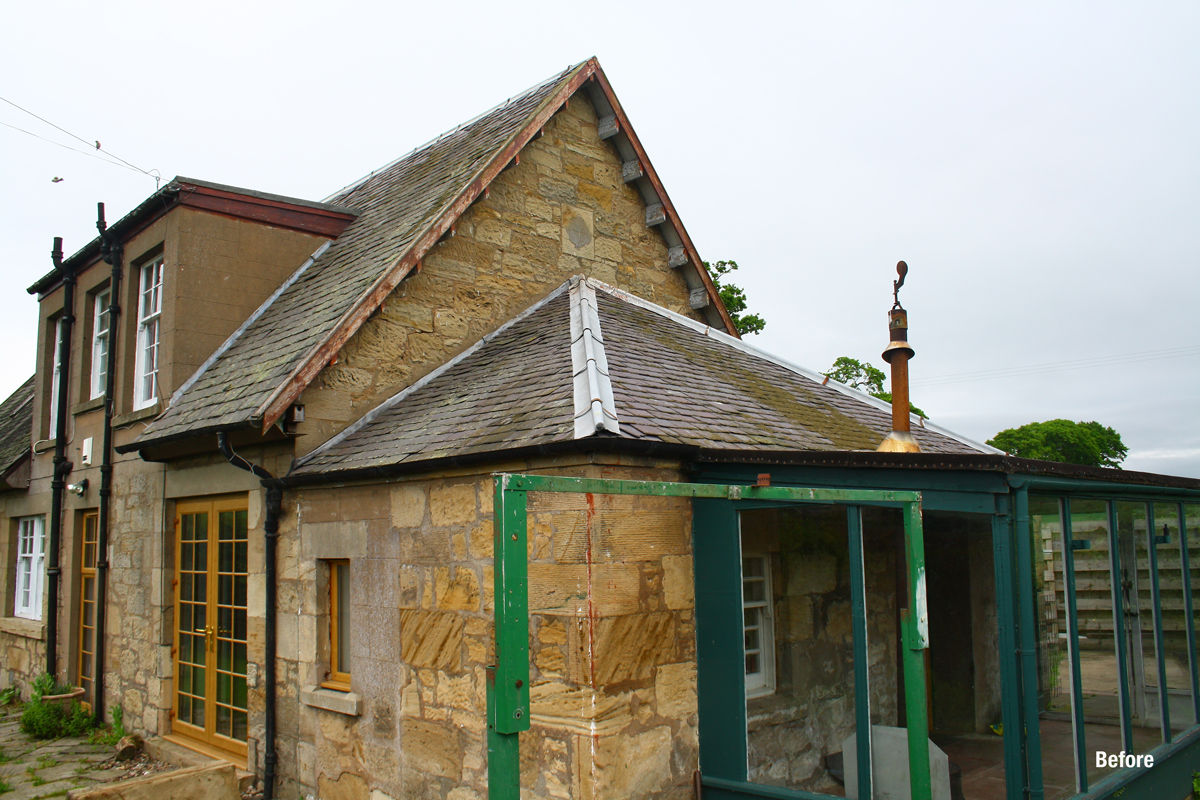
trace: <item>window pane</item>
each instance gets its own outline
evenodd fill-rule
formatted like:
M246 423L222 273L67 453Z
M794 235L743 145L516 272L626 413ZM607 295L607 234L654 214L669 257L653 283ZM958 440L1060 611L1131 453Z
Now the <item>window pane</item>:
M337 607L336 612L338 616L337 635L338 664L336 666L337 671L350 674L350 623L351 619L350 608L350 588L349 561L340 561L336 564L337 596Z

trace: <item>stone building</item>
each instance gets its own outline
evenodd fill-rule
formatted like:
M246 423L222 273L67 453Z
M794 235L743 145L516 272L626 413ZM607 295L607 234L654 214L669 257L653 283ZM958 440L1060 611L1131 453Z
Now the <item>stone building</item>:
M98 710L122 706L127 726L244 765L280 797L489 797L617 798L747 797L842 791L837 778L845 738L876 725L910 728L930 716L935 737L978 733L1004 720L1000 788L1014 798L1043 781L1028 667L1014 642L1037 626L1024 605L1019 505L1028 487L1196 502L1198 482L1016 461L928 423L915 428L922 454L874 454L892 426L889 406L743 343L602 70L593 58L424 145L319 203L178 177L30 288L41 304L37 375L0 407L0 552L5 553L0 678L24 683L45 669L84 686ZM914 685L903 630L917 591L905 509L922 503L928 568L930 709L905 698ZM584 491L529 491L525 514L503 515L510 497L496 474L566 476ZM1168 724L1163 761L1184 763L1200 733ZM528 541L514 581L506 531L518 520ZM671 494L687 482L726 488L724 496ZM808 503L770 494L773 487L814 487ZM515 695L515 722L497 722L508 693ZM509 668L521 676L512 687L494 683ZM499 628L523 625L514 645Z

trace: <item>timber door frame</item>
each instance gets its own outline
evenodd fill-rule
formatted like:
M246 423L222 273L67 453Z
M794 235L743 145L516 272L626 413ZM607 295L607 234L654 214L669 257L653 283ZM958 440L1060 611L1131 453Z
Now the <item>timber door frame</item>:
M80 526L80 566L78 576L78 636L77 683L86 690L84 698L95 705L95 659L98 643L95 639L96 627L96 608L97 598L96 589L98 550L99 511L94 509L82 512L79 518ZM87 595L89 580L91 584L91 596ZM89 647L88 636L89 630L92 638Z
M173 682L171 708L172 734L185 739L194 748L244 763L247 753L247 740L236 738L236 718L239 712L243 715L243 733L247 736L249 727L246 676L247 653L248 533L248 499L246 494L178 501L175 510L174 619L172 637ZM203 575L203 600L196 598L196 581L190 584L190 591L185 590L183 519L205 515L204 563L202 570L194 567L185 572L189 579ZM182 637L185 633L193 634L188 641L189 652L197 640L194 633L203 633L203 663L184 661ZM189 708L188 721L180 718L181 694L190 704L200 700L203 710L198 714ZM233 512L231 538L221 539L221 514ZM232 545L229 569L221 569L221 545L223 541ZM227 711L226 732L218 731L219 707ZM202 628L195 628L192 612L203 607ZM227 677L230 685L223 699L218 689L218 681ZM183 666L192 669L185 693L181 674ZM192 682L197 674L203 676L204 686L197 692ZM221 668L222 645L229 655L229 667ZM186 617L193 630L183 631L185 603L190 607ZM221 625L222 611L228 611L229 628ZM240 676L242 703L238 704L236 684ZM241 649L241 671L236 670L238 645ZM242 616L239 632L236 620L239 609ZM242 525L239 531L237 512L241 512ZM224 598L222 588L227 585L229 590ZM238 577L242 578L239 601ZM237 544L243 545L239 559Z

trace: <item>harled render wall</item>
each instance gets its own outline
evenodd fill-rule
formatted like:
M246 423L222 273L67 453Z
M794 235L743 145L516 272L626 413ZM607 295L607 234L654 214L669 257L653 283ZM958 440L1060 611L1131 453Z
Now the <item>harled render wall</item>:
M292 495L281 538L280 657L283 661L279 720L280 796L478 800L486 797L485 666L493 662L493 486L489 473L464 472L355 487L302 489ZM684 499L532 494L529 502L532 730L521 735L523 796L542 798L691 798L691 776L698 763L690 504ZM352 694L317 688L328 667L328 558L350 558L352 590ZM609 458L607 464L564 458L498 466L504 470L615 478L680 480L676 466Z
M406 279L302 396L307 421L300 426L296 455L308 453L350 422L454 356L576 274L589 275L688 316L704 319L689 307L685 278L667 265L667 248L659 232L646 226L644 204L636 189L622 181L620 160L614 148L597 136L595 113L589 101L578 95L546 124L543 135L526 146L517 165L504 171L491 186L487 197L476 202L457 223L454 236L436 245L424 260L421 272Z

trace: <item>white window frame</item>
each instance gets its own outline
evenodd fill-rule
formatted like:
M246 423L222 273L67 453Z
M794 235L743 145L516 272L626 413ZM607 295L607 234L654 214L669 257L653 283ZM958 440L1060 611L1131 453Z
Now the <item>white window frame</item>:
M93 316L90 387L89 399L94 399L104 395L106 388L107 369L109 362L111 335L111 327L109 323L109 308L111 304L111 292L106 288L95 294L93 304Z
M747 698L769 695L775 691L775 646L772 578L771 573L771 561L769 555L742 552L741 575L743 594L743 629L744 665L750 655L757 655L758 669L752 672L746 663L745 692ZM756 584L762 584L762 600L750 600L748 587ZM752 631L757 633L758 648L750 648L747 643ZM749 561L759 564L758 575L749 575L747 568Z
M52 327L54 343L52 350L51 379L49 402L49 417L47 429L49 438L56 439L58 435L57 424L57 418L60 378L60 365L62 338L62 318L56 318Z
M44 537L44 521L41 516L17 518L17 552L14 605L14 616L39 620L42 616L42 604L45 550Z
M163 259L161 254L139 267L138 326L133 405L134 410L145 408L154 404L158 398L159 349L161 341L161 324L163 269Z

